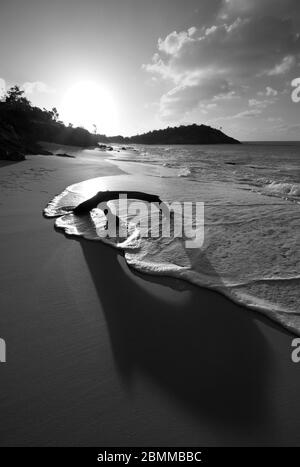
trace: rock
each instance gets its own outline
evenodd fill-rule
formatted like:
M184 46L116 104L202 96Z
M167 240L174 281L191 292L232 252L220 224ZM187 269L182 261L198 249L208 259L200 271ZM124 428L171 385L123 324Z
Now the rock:
M20 161L25 160L25 155L20 152L16 151L12 151L11 153L10 151L8 158L9 156L9 160L16 161Z
M75 157L74 155L70 155L66 153L59 153L55 154L56 156L63 157L71 158L75 158Z
M159 197L159 196L143 192L135 191L125 191L122 190L118 191L100 191L94 196L76 206L73 210L74 214L78 215L82 215L86 214L96 207L101 203L111 201L109 200L119 199L120 195L126 195L128 199L137 199L147 201L150 203L153 202L160 204L160 208L162 205L166 206Z
M21 152L17 150L10 149L1 147L0 152L0 160L20 161L25 160L25 155ZM1 145L1 141L0 143Z
M1 122L0 125L0 159L5 160L18 161L25 160L25 149L15 131L12 126Z

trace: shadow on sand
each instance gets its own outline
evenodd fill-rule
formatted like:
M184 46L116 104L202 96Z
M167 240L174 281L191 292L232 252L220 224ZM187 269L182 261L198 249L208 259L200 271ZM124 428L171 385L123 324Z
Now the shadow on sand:
M4 160L0 160L0 168L4 167L8 165L16 164L21 161L16 161Z
M104 311L110 335L113 352L122 379L130 386L130 382L140 374L145 374L166 390L170 396L199 417L237 429L246 430L264 426L264 420L270 412L267 399L268 373L270 362L268 347L254 320L254 313L233 303L218 293L190 285L180 281L187 292L187 299L184 304L163 300L151 293L152 281L162 284L168 288L177 282L162 278L131 273L119 253L98 242L79 240L99 297L99 303ZM145 288L139 285L146 280L151 282Z

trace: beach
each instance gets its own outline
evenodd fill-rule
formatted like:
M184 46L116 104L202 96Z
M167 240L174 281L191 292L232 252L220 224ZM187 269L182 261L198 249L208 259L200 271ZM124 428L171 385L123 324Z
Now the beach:
M139 175L129 175L107 160L107 153L84 151L84 158L78 149L73 148L74 158L51 156L28 156L26 161L15 163L0 162L0 254L2 266L0 280L0 335L7 343L7 361L1 369L0 423L0 445L5 446L212 446L296 445L300 440L300 408L298 402L298 386L300 382L300 366L291 361L292 340L295 336L261 314L234 303L219 293L173 278L145 275L128 267L122 253L100 243L82 239L69 239L54 230L54 220L44 219L42 212L48 202L68 186L91 178L102 177L108 187L117 179L135 188Z

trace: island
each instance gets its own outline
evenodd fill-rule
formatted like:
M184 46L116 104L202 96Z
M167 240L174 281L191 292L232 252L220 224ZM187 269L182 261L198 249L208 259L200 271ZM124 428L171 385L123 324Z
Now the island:
M183 145L190 144L188 145L199 144L241 144L241 142L224 134L221 130L202 124L201 125L194 124L190 125L183 125L175 127L169 127L165 129L155 130L142 134L129 137L118 136L110 137L105 137L100 140L103 142L125 144L138 144L161 145Z

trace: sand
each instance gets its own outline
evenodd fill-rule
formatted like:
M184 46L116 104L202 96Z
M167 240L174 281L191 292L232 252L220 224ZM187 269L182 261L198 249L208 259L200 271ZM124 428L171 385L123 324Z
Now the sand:
M170 280L139 275L129 269L120 253L99 243L69 239L54 230L54 221L43 218L42 211L49 200L68 185L92 177L121 175L119 168L104 160L108 155L99 152L97 157L85 151L85 162L82 157L30 156L26 161L12 164L0 162L0 335L7 343L7 364L0 363L0 446L201 446L300 445L300 365L291 362L291 344L293 336L261 315L238 306L216 293ZM58 152L73 153L69 148Z

